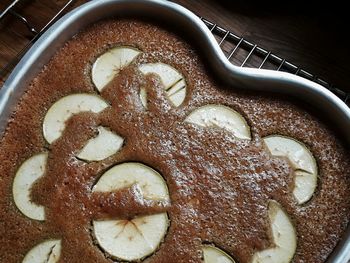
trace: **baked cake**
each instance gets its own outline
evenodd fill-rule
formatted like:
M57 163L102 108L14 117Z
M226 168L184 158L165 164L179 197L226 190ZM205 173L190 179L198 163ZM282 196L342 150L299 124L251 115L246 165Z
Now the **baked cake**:
M246 92L239 87L227 86L213 76L206 60L187 42L158 25L136 20L106 20L90 26L69 40L52 58L27 88L10 119L0 144L0 262L85 262L191 262L220 263L325 262L344 232L350 218L350 160L347 148L335 131L323 120L306 108L284 97L256 92Z

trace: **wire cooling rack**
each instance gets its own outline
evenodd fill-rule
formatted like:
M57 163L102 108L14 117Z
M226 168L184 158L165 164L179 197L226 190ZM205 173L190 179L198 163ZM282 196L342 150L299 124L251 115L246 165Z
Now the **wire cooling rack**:
M324 79L309 72L266 49L255 44L229 30L222 27L202 17L202 20L214 35L222 49L231 63L241 67L245 67L262 68L288 72L305 78L313 81L327 88L335 94L350 106L350 94L336 87L329 83ZM40 29L33 25L27 17L16 11L16 7L27 0L14 0L8 4L6 8L0 13L0 30L5 30L15 38L25 33L21 32L17 32L13 29L9 30L5 22L6 17L10 16L24 25L27 31L27 41L23 41L23 46L19 52L8 58L2 58L3 54L0 53L0 85L25 53L40 36L61 16L77 1L75 0L60 0L61 4L59 9L52 16Z
M350 94L332 85L322 78L315 75L290 62L283 58L263 48L224 28L204 18L201 18L213 34L224 52L229 61L235 65L242 67L248 67L269 69L278 71L282 71L297 75L315 82L327 88L335 94L350 106Z
M2 10L0 10L0 36L4 39L1 43L6 51L11 50L13 41L21 42L16 44L16 51L9 55L5 55L5 50L0 50L0 88L8 75L15 66L27 51L42 34L72 6L75 0L56 0L54 4L55 9L48 20L46 21L44 25L39 26L32 23L30 19L16 9L19 7L27 7L32 9L27 0L13 0ZM24 30L18 26L18 23L22 24L27 29ZM34 8L40 8L39 4ZM45 1L41 4L48 4ZM18 50L17 46L21 47ZM30 14L31 10L28 10Z

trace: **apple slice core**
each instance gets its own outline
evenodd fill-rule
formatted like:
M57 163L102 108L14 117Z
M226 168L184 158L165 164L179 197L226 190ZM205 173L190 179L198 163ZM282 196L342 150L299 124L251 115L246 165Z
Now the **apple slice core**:
M164 237L168 227L169 223L168 217L166 213L157 214L139 217L129 220L115 220L93 221L94 234L100 246L114 258L125 261L135 261L140 260L154 252L158 247Z
M166 233L169 225L169 221L167 213L153 214L155 215L140 216L127 220L109 220L93 221L93 231L96 239L101 248L114 258L125 261L135 261L140 260L151 254L158 248ZM93 192L109 192L135 185L137 185L140 191L145 199L170 201L169 195L166 183L161 175L151 168L140 163L124 163L115 166L102 175L99 180L93 188Z
M105 86L125 67L132 63L135 59L141 52L141 51L135 48L131 47L123 46L118 46L120 47L115 47L109 50L97 58L97 59L93 65L92 70L92 80L94 84L99 91L102 91Z

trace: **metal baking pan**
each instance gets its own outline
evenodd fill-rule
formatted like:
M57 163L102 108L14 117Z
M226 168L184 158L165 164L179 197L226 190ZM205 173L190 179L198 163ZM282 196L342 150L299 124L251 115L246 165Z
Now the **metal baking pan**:
M64 16L48 30L40 38L20 61L11 74L0 91L0 137L3 134L12 111L29 84L58 49L68 40L79 31L88 25L102 19L110 17L121 17L130 16L138 18L146 18L167 24L180 34L186 35L187 39L196 44L200 53L205 54L205 59L208 65L216 76L229 85L264 93L268 92L283 93L302 101L306 103L331 120L333 125L337 127L346 142L350 146L350 110L345 103L325 88L315 83L297 76L287 73L259 69L241 68L233 65L227 60L212 34L199 18L188 10L176 4L161 0L96 0L85 4ZM347 263L350 258L350 225L343 237L327 261L329 263Z

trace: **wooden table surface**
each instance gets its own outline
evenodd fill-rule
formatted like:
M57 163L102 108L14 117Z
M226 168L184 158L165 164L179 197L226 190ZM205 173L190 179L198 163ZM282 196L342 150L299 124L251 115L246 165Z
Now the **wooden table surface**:
M349 61L350 57L349 41L344 32L348 32L346 18L341 15L342 9L341 5L328 5L323 7L313 8L303 7L301 1L279 4L268 0L258 4L248 1L237 0L233 1L203 0L174 0L197 14L214 22L279 55L313 73L341 89L350 91L350 65ZM0 65L2 66L18 52L30 36L23 24L16 22L14 18L10 16L0 22ZM47 22L49 17L68 0L54 0L48 1L42 0L30 1L23 0L24 4L19 5L16 10L25 15L38 30ZM1 0L0 11L12 0ZM77 0L75 6L81 4L85 0ZM20 32L20 36L12 32Z
M199 1L191 0L174 0L201 16L205 17L247 39L285 58L289 61L323 78L334 85L342 89L350 91L350 38L346 36L345 32L349 31L348 26L347 16L343 16L341 4L334 2L334 7L330 2L323 6L303 7L303 1L280 1L280 5L273 1L247 1L237 0L233 1L211 0L203 0Z

